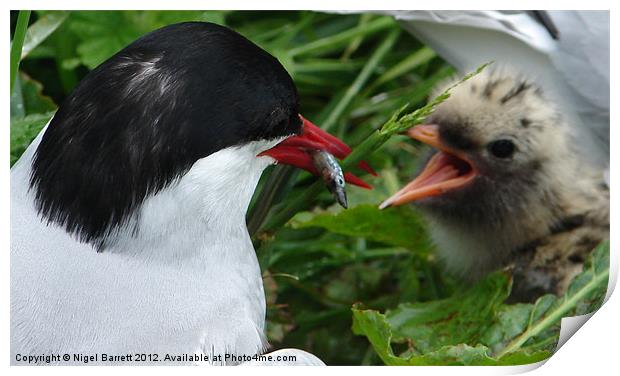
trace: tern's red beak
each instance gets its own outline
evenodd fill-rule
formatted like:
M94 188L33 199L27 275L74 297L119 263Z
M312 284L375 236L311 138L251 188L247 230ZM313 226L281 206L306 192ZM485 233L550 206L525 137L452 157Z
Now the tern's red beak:
M287 138L274 147L259 154L269 156L275 159L280 163L291 165L305 170L315 175L320 175L314 165L309 151L316 150L325 150L339 159L343 159L351 153L351 148L339 139L324 131L300 115L303 122L301 134ZM365 188L370 189L373 188L361 179L348 171L344 175L346 182ZM376 176L376 172L365 162L363 161L358 164L361 169L370 173Z

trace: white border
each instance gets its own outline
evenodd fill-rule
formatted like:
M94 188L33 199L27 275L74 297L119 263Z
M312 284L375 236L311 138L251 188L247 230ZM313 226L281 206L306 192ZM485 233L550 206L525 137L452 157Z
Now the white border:
M431 2L343 0L337 1L300 1L284 4L274 1L225 1L219 0L203 2L182 0L167 2L156 0L130 2L117 0L83 2L62 0L20 1L4 2L6 9L2 17L5 33L9 28L9 9L241 9L303 9L326 10L349 9L353 10L376 9L428 9L429 4L435 9L461 9L465 6L474 9L524 9L611 9L611 67L619 66L618 53L618 10L611 1L526 1L514 2L480 1L463 3L455 1L435 1ZM601 309L543 366L535 370L539 375L574 374L608 374L610 370L617 369L617 357L616 337L620 332L620 298L614 293ZM0 353L6 367L9 362L9 222L9 105L8 74L9 70L8 45L5 41L5 53L1 62L3 74L1 78L5 89L1 91L5 124L1 133L0 151L2 171L0 189L0 206L5 219L0 229L0 238L4 259L2 265L2 300L4 304L0 314L3 325ZM437 374L441 375L457 373L461 375L500 374L510 374L523 372L537 366L520 367L393 367L379 371L395 373ZM618 253L613 234L619 229L615 219L618 207L615 200L618 182L618 153L612 146L611 155L612 216L612 287L616 284L618 273ZM315 373L318 369L300 368L293 370L284 367L255 368L251 370L235 367L217 369L219 373L225 374L243 372L278 374L289 374L293 372L302 374ZM118 367L112 371L116 374L139 374L143 372L155 375L161 375L179 371L202 374L213 371L196 368L186 368L170 370L159 367L138 368ZM613 67L611 77L611 139L612 145L618 136L617 100L620 83ZM41 372L60 375L82 373L86 371L80 367L46 367L42 368L14 367L8 371L18 374ZM377 371L369 367L352 367L348 370L331 367L318 372L339 372L373 373ZM86 372L96 375L107 375L111 369L100 367L90 367Z

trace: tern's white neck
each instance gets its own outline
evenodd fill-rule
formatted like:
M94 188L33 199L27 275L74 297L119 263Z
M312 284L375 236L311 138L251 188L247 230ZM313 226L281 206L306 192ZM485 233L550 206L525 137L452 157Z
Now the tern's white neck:
M245 221L245 215L251 198L263 170L275 160L269 157L255 157L259 153L276 144L277 141L268 142L262 141L224 149L196 162L184 176L167 188L146 200L135 217L132 224L111 237L105 252L113 252L136 258L143 258L149 261L160 261L170 264L201 261L212 263L215 259L219 264L232 257L229 252L247 252L251 247Z

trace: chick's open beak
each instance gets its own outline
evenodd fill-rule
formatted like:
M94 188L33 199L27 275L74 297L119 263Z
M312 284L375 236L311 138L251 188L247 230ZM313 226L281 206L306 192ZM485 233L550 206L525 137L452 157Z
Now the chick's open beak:
M404 187L386 200L380 206L380 210L391 206L397 206L428 197L437 196L449 191L465 186L478 174L466 154L448 147L441 142L438 125L418 125L408 131L408 135L412 138L434 147L439 150L430 159L420 174Z
M321 175L314 164L310 153L315 150L324 150L341 160L347 157L351 152L351 148L339 139L329 134L300 115L303 122L301 134L287 138L274 147L259 154L259 156L267 155L273 158L280 163L291 165L305 170L317 176ZM346 182L364 188L370 189L372 187L361 179L350 172L345 172L344 177ZM376 172L365 162L361 161L357 167L376 176Z

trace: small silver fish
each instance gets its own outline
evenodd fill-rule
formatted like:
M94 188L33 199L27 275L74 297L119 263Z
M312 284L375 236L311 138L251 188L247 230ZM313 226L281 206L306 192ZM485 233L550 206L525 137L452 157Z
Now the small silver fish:
M341 168L337 160L333 155L326 151L320 150L316 150L312 152L312 155L313 164L321 175L328 189L333 195L336 200L342 207L347 208L347 200L345 186L345 179Z

